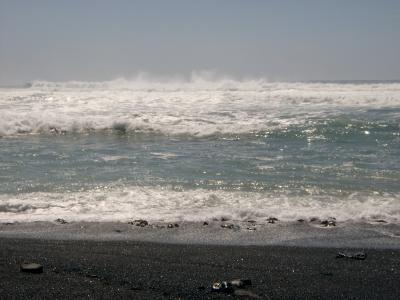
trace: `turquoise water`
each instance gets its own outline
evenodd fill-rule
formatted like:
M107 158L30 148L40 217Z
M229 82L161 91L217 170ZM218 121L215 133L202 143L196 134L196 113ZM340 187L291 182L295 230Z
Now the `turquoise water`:
M393 124L366 125L359 128L346 129L347 124L333 124L330 121L328 125L319 125L311 135L307 133L310 129L295 128L286 132L263 133L258 136L248 136L232 138L219 137L196 139L183 139L154 136L133 136L125 134L59 135L4 138L0 140L2 162L0 166L2 183L0 193L15 194L22 192L80 191L85 189L117 183L123 185L171 185L177 188L195 188L258 191L273 191L285 189L293 193L306 194L309 189L317 190L321 193L336 193L340 190L344 193L361 192L400 192L400 139Z
M112 116L111 126L102 118L98 119L99 110L79 113L79 105L86 108L88 91L66 90L27 94L30 89L12 90L3 90L1 106L3 117L3 136L0 140L0 220L43 220L54 219L55 215L78 220L110 220L144 216L149 219L162 220L197 220L228 215L233 219L262 218L272 215L288 221L301 217L332 216L346 220L367 221L381 219L396 223L400 221L400 106L396 105L399 94L398 89L389 84L392 93L376 105L372 102L374 88L368 86L362 93L362 104L351 103L341 107L344 88L352 92L354 87L341 84L333 86L321 84L318 88L318 97L294 96L282 107L283 97L271 107L246 105L246 93L226 96L232 106L222 105L224 97L218 99L220 109L206 110L219 92L207 91L209 101L189 113L173 114L189 96L200 94L197 100L203 99L203 92L172 91L168 93L171 109L160 99L160 105L144 106L143 100L150 92L142 91L134 93L136 108L124 107L136 111L123 115L119 104L116 117L112 106L102 105L102 117ZM92 96L93 102L108 93L113 96L114 104L129 93L117 91L101 90L99 98ZM131 126L138 113L143 120L143 112L147 113L147 127ZM41 122L33 121L29 110L39 114L38 105L48 108L48 114L41 112ZM320 94L327 91L340 91L329 98ZM61 104L52 100L61 94L64 100ZM176 126L186 121L187 130ZM19 100L15 102L16 94L23 94ZM258 91L267 103L269 98ZM298 101L302 104L297 108L293 101ZM314 92L317 87L311 86L309 91ZM249 94L250 100L256 96ZM172 117L181 119L170 121Z

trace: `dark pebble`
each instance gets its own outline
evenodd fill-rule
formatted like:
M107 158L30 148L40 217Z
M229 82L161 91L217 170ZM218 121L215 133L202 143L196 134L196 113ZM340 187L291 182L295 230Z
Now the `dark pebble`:
M348 253L339 252L336 257L337 258L343 258L359 260L365 260L366 258L366 254L364 252Z
M277 221L278 221L278 219L274 217L269 217L267 220L267 222L273 224Z
M145 227L149 225L148 221L141 219L137 220L136 220L128 222L128 224L133 225L135 225L141 227Z
M234 228L234 224L221 224L221 227L224 228L233 229Z
M321 225L325 227L337 226L336 225L336 218L329 218L329 219L321 221L320 224Z
M54 221L61 224L68 224L68 222L66 220L59 218Z

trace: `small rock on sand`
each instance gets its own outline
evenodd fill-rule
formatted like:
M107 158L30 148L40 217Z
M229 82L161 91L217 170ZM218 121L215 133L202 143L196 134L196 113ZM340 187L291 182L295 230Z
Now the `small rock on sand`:
M128 222L128 224L133 225L135 225L141 227L145 227L149 225L148 221L141 219L137 220L136 220Z
M212 286L211 290L214 292L223 293L231 293L235 290L233 290L233 286L228 282L224 281L220 282L215 282Z
M326 220L324 220L320 222L320 225L324 227L329 227L336 226L336 218L332 217L333 218L329 218Z
M43 266L39 264L35 263L22 263L20 266L20 270L21 272L30 273L34 273L36 274L43 273Z
M278 219L274 217L269 217L267 220L267 222L273 224L277 221L278 221Z
M251 286L251 280L247 279L233 279L235 280L227 281L216 282L212 285L211 289L213 292L224 293L230 294L236 292L236 289L244 289L249 286Z
M232 229L238 230L241 228L239 227L241 226L230 223L227 223L229 224L221 224L222 229L223 228Z
M309 221L312 223L312 222L316 222L320 221L320 219L316 217L311 217Z
M61 218L59 218L54 221L61 224L67 224L69 223L65 220Z
M336 257L337 258L343 258L359 260L365 260L366 258L366 254L364 252L348 253L339 252Z

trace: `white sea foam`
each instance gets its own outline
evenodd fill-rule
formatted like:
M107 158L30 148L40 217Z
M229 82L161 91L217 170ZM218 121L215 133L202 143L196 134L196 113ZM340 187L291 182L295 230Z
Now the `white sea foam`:
M191 221L198 222L223 217L243 221L250 219L263 221L270 216L276 217L283 221L295 221L300 218L306 219L313 217L325 218L336 217L339 222L349 221L354 222L372 222L383 218L389 223L400 224L400 203L398 194L367 194L355 193L344 198L315 195L300 197L285 194L226 191L218 190L214 191L201 189L182 191L177 191L170 188L152 187L115 187L102 190L98 189L83 192L49 193L40 192L14 195L0 195L0 222L8 222L51 221L57 218L64 218L71 221L124 221L141 218L152 221Z
M127 156L118 156L106 155L108 156L104 156L100 158L104 161L114 161L128 159L130 158Z
M179 80L159 81L146 80L142 78L130 81L122 79L108 82L68 82L64 83L42 82L34 82L31 88L18 89L0 88L0 135L9 135L33 133L66 132L81 132L111 130L119 132L134 132L153 133L173 136L186 135L197 137L219 134L238 135L271 130L304 123L315 118L322 118L347 112L351 109L361 111L386 107L399 107L400 99L400 83L360 84L318 83L272 83L262 79L256 80L239 81L230 79L210 80L195 75L190 81ZM397 121L400 117L398 109L389 116Z

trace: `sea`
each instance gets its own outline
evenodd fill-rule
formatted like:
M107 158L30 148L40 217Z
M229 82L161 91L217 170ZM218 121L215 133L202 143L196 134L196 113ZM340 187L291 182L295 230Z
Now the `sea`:
M199 78L189 80L134 80L120 79L102 82L56 82L36 81L24 86L0 88L0 222L53 221L58 218L79 222L124 222L135 219L144 219L155 222L201 222L209 220L264 221L273 216L284 223L300 220L333 218L342 223L400 223L400 81L272 82L262 79L241 80L227 79L208 80Z

